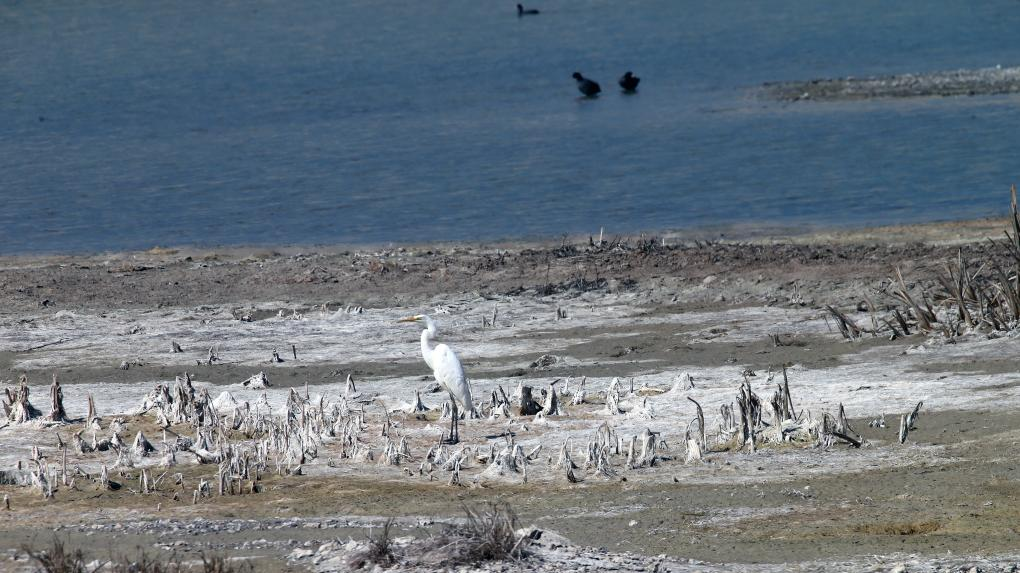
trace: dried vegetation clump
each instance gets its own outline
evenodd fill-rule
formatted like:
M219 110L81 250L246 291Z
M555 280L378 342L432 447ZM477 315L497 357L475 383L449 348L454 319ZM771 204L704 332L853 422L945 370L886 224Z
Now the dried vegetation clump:
M529 545L535 533L529 530L519 528L519 520L510 504L489 502L476 507L462 506L467 517L459 524L446 526L441 532L422 538L408 538L394 539L393 534L394 519L388 519L376 534L369 534L366 542L355 544L355 548L346 561L347 566L352 569L363 569L371 565L386 567L397 565L413 567L434 567L439 568L487 562L518 561L527 558Z
M519 559L524 557L528 536L517 534L518 524L517 516L510 504L490 502L478 508L464 507L467 517L465 525L455 531L455 534L463 539L464 555L471 562L511 559Z
M379 565L385 567L396 563L397 557L392 536L393 519L389 518L385 522L378 533L368 535L368 543L366 548L355 553L349 561L349 566L353 569L361 569L370 564Z
M878 314L881 310L869 296L857 309L869 312L870 326L864 326L832 305L825 307L845 339L853 341L867 335L897 337L920 333L948 339L972 332L998 333L1015 331L1020 324L1020 215L1018 211L1016 189L1014 185L1011 189L1011 229L1004 232L1005 239L998 241L989 240L991 248L976 260L970 258L959 248L954 260L945 262L935 271L933 280L906 281L899 267L892 269L896 278L888 280L887 287L875 293L886 298L883 315Z
M139 548L135 556L115 555L106 560L96 559L88 559L81 548L72 549L60 538L55 535L49 546L44 549L23 548L22 552L33 565L37 573L232 573L249 573L253 571L251 564L245 561L229 561L220 555L201 555L201 564L184 563L175 553L167 556L152 555Z

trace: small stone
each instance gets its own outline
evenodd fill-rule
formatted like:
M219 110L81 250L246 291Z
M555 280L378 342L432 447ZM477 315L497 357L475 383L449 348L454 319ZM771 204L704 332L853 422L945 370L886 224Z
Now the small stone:
M315 555L315 550L299 548L292 551L290 555L292 559L302 559L310 557Z

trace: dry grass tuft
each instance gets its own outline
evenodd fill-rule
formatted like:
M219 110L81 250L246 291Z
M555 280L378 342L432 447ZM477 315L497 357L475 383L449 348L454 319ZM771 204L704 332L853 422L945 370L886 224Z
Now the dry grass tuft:
M349 560L348 565L353 569L361 569L371 564L387 567L397 562L392 536L393 518L388 518L383 525L378 534L368 534L368 547L363 551L358 552Z
M371 562L382 565L389 565L396 561L393 544L391 536L391 531L393 523L393 518L388 518L383 525L378 534L369 536L369 547L365 557Z
M225 557L217 555L212 555L208 556L203 553L201 556L202 562L202 573L250 573L254 570L252 566L248 561L238 562L234 562L228 561Z
M517 559L524 557L528 538L517 534L518 524L517 516L510 504L490 502L476 509L464 506L468 521L459 532L465 541L465 556L468 560L477 562L494 560Z
M936 521L921 521L917 522L901 522L870 524L861 525L854 527L854 531L871 535L897 535L902 536L924 534L931 533L938 530L941 525Z
M951 338L976 328L985 331L1010 331L1020 328L1020 211L1018 207L1016 186L1011 187L1011 230L1004 231L1005 241L990 241L994 251L982 260L971 261L959 250L955 261L946 261L940 270L936 270L934 284L908 284L899 268L895 268L888 293L905 310L902 314L899 308L886 309L893 313L883 318L877 317L875 305L869 300L867 307L871 315L872 328L861 327L843 313L831 306L826 307L846 340L856 340L867 334L874 336L889 334L893 337L910 335L912 330L926 334L938 333Z
M102 563L93 568L89 568L83 552L80 548L72 550L66 547L61 539L54 537L49 548L40 550L34 550L27 547L23 548L24 553L35 563L37 572L42 573L94 573L102 567Z
M141 547L135 557L113 556L108 561L88 560L80 548L70 550L60 538L54 537L50 547L38 551L27 547L22 550L34 564L36 573L96 573L100 571L114 573L179 573L197 571L204 573L250 573L253 569L249 562L231 563L221 556L209 556L202 554L202 567L191 567L183 565L175 554L165 557L148 555Z
M147 554L140 547L136 556L132 558L122 556L110 560L109 567L102 570L114 573L180 573L188 569L183 568L179 560L173 555L164 560Z

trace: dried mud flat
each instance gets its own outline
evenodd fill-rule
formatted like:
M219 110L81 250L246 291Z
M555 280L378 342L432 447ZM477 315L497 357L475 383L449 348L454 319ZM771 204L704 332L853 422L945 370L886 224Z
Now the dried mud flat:
M676 236L488 246L433 245L367 250L190 251L169 249L86 257L9 257L0 259L0 381L12 388L26 374L31 402L46 417L52 374L60 381L67 423L37 419L0 428L0 469L11 510L0 509L0 570L31 570L19 548L46 545L55 533L96 559L134 547L194 561L203 552L247 559L258 570L335 571L353 568L368 536L392 516L396 570L464 570L855 571L1014 570L1020 558L1017 392L1018 343L1011 332L974 328L950 337L869 335L845 342L827 304L864 326L896 306L894 268L919 289L959 255L994 262L1004 251L984 238L1001 236L1003 221L984 221L735 242L702 242ZM197 409L229 426L241 418L299 428L286 412L303 412L300 453L285 445L270 453L262 472L201 459L226 443L254 461L259 433L240 424L202 447L177 447L203 435L188 418L159 420L162 405L140 408L159 383L170 389L186 371L193 381ZM462 444L439 449L442 402L419 355L417 330L394 321L422 310L438 318L442 339L461 353L482 418L462 421ZM430 544L464 521L464 509L490 501L510 503L526 531L541 530L521 560L459 564ZM754 451L740 439L740 425L724 416L745 384L765 405ZM556 388L559 407L546 414L524 413L514 390L529 385L541 407ZM774 414L769 403L787 368L792 413ZM80 451L73 446L78 430L87 443L122 436L122 450ZM860 449L832 436L841 404L849 417L837 432L864 440ZM904 443L899 440L900 417L925 402ZM137 457L131 444L142 431L159 451ZM705 448L698 443L695 400L704 408ZM271 384L264 390L241 383L261 370ZM52 494L31 482L31 470L42 467ZM223 496L215 487L222 464L230 477ZM86 414L89 393L97 404L96 430ZM67 447L68 486L58 437ZM414 411L416 389L428 411ZM105 465L114 488L97 477ZM246 402L261 414L237 408Z

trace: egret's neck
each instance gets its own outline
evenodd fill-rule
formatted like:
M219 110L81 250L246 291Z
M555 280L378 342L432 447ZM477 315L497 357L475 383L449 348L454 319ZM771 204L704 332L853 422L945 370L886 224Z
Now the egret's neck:
M425 361L431 369L433 366L432 356L434 348L431 343L432 339L436 336L437 330L435 324L430 320L426 318L426 329L423 330L420 337L422 354Z

